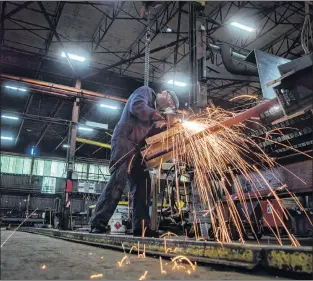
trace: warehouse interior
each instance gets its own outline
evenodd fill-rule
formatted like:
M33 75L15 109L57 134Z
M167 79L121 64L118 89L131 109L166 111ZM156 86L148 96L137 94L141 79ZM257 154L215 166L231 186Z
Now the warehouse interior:
M1 72L1 204L0 209L1 231L1 279L59 279L78 280L101 279L190 279L194 280L219 279L309 279L313 277L313 75L313 1L64 1L4 1L0 4L1 29ZM165 90L175 92L179 100L179 109L162 114L168 126L160 133L145 138L145 145L138 150L150 174L152 191L148 201L152 229L159 233L159 238L145 237L144 229L141 237L132 236L132 193L127 183L108 226L110 232L103 234L90 233L90 221L101 193L111 178L111 139L128 99L135 90L147 85L157 93ZM173 117L178 123L169 125Z

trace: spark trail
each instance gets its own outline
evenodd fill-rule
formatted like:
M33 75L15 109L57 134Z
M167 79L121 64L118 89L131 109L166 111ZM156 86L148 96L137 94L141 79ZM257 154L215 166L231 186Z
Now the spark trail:
M208 107L202 114L189 116L189 121L185 121L176 125L175 132L168 135L165 131L161 150L168 153L175 166L176 190L180 189L177 177L177 170L181 175L185 172L182 167L192 167L194 174L194 182L200 197L203 207L208 210L207 215L212 217L212 226L215 239L222 243L229 243L236 239L244 244L244 230L243 219L248 223L255 237L257 237L257 229L255 223L256 213L249 214L249 204L256 201L265 200L261 197L258 186L265 186L271 196L277 200L279 209L287 221L288 215L277 193L278 189L273 188L263 175L263 171L272 172L273 176L277 179L273 169L278 166L273 159L269 157L257 142L261 137L247 137L247 131L254 131L248 127L249 123L257 123L253 121L228 124L230 119L238 116L233 112L214 107ZM252 199L246 197L243 186L237 175L239 174L245 181L250 183L252 191L256 194L256 198ZM270 131L266 135L266 141L287 147L311 158L311 156L293 148L270 139L271 134L282 134L283 129ZM149 163L152 154L159 157L151 142L144 153L151 156L146 159ZM287 233L293 246L299 245L295 238L289 233L283 220L278 219ZM230 193L231 188L235 189L237 198L241 206L241 210L238 209ZM230 230L230 225L234 228L238 238ZM300 201L295 199L298 206L303 210ZM219 198L220 190L224 194L224 198ZM283 188L288 189L282 182Z

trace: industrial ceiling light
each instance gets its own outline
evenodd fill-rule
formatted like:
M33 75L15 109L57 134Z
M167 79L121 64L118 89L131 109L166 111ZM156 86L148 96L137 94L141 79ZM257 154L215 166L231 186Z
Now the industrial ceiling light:
M1 136L1 139L4 140L13 140L13 138L11 137Z
M79 56L74 54L67 53L67 55L70 59L75 60L82 62L84 62L86 58L84 57ZM62 52L61 56L63 57L67 57L66 56L65 52Z
M252 28L245 25L241 24L237 22L232 22L231 25L241 29L249 32L253 32L255 29Z
M96 122L86 121L85 125L89 127L91 127L103 129L107 130L108 128L108 124L98 123Z
M63 144L62 147L65 148L69 148L71 146L67 144Z
M107 108L115 110L120 109L116 106L113 106L105 104L100 104L100 108L101 107Z
M6 85L5 88L13 90L18 90L19 91L26 92L27 90L23 88L20 88Z
M92 128L82 127L77 128L82 131L93 131L93 129Z
M187 84L182 82L170 80L169 79L168 83L174 85L182 87L186 86Z
M2 115L1 117L5 119L18 120L19 120L19 118L15 116Z

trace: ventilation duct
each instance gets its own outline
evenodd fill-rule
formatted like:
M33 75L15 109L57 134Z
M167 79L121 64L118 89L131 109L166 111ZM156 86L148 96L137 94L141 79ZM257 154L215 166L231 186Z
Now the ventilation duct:
M227 71L233 74L249 76L258 76L258 72L257 68L246 64L241 63L239 64L234 64L232 57L232 51L230 47L226 44L221 45L221 52L220 50L222 61Z

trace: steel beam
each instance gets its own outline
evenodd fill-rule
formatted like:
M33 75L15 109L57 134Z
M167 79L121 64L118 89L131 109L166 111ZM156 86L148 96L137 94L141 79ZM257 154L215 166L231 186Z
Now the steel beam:
M109 16L102 11L101 11L104 15L104 16L101 20L100 25L97 29L93 37L93 43L95 40L96 42L94 47L92 45L92 52L94 53L97 49L108 32L110 28L119 14L121 10L123 3L119 1L117 1L116 7L114 7L112 12L112 16ZM104 22L104 29L102 28L101 23ZM95 39L96 35L97 36L99 37L97 41Z
M77 77L77 75L75 70L71 62L69 57L68 56L66 49L64 47L63 43L60 38L56 30L56 28L51 21L47 12L42 3L43 2L37 2L43 13L45 18L49 25L49 26L53 32L54 36L58 39L57 40L60 44L64 52L68 62L72 70L75 77L76 79Z
M24 110L23 113L24 114L26 114L28 111L33 99L33 94L31 94L28 99ZM23 119L21 122L20 127L19 127L17 135L15 141L15 145L16 145L19 139L19 137L21 133L24 123L25 120Z
M60 223L61 229L67 230L69 225L70 210L70 206L71 202L70 199L70 195L72 191L72 177L74 169L75 154L76 144L77 128L79 116L80 99L76 98L73 104L72 115L72 121L69 127L70 134L69 135L69 148L67 151L66 165L67 175L66 185L65 185L63 202L62 207L61 225ZM77 79L76 83L75 88L80 89L81 87L81 81Z
M139 54L138 54L130 58L118 62L103 69L103 71L106 71L112 68L128 63L132 62L137 59L140 58L144 57L146 55L143 53ZM150 54L152 54L168 48L176 45L177 41L173 41L165 45L158 47L154 49L150 50ZM188 39L188 37L183 38L179 39L179 42L187 41Z
M264 271L275 270L281 273L288 274L300 275L306 279L312 275L313 271L312 257L313 259L312 247L306 246L299 247L281 246L276 244L266 245L258 245L250 243L241 244L239 243L223 243L212 241L200 241L181 239L162 239L133 237L122 235L118 235L92 234L84 232L72 231L61 231L53 229L35 228L22 228L20 231L44 235L69 241L78 242L100 247L105 247L122 251L129 251L133 246L137 247L138 245L143 249L145 245L145 255L168 257L172 258L179 255L183 255L188 257L192 261L225 266L250 269L256 268L257 266L261 267ZM166 249L175 249L175 252L166 251ZM290 241L283 238L284 244Z
M50 123L45 124L42 129L39 137L35 145L36 148L39 145L46 133L49 129L52 123L53 122L48 122ZM63 105L64 101L62 101L58 100L52 111L50 115L50 118L55 118L56 116L59 112Z
M3 16L5 17L1 18L1 23L5 22L3 21L7 19L8 19L12 16L25 8L35 2L33 1L29 1L27 2L26 2L14 9L5 15Z
M151 42L155 38L168 23L176 14L178 12L177 8L174 12L175 5L176 7L176 2L167 2L161 7L154 17L150 22L150 28L152 36L151 37ZM144 40L146 32L146 26L135 40L130 46L126 52L131 55L133 52L137 55L141 55L143 53L145 44ZM100 71L87 77L90 77L101 73L106 70L110 69L115 68L124 64L127 58L126 54L119 62L110 66L106 67ZM131 62L122 72L123 75L125 72L131 64ZM134 51L137 50L137 52Z

